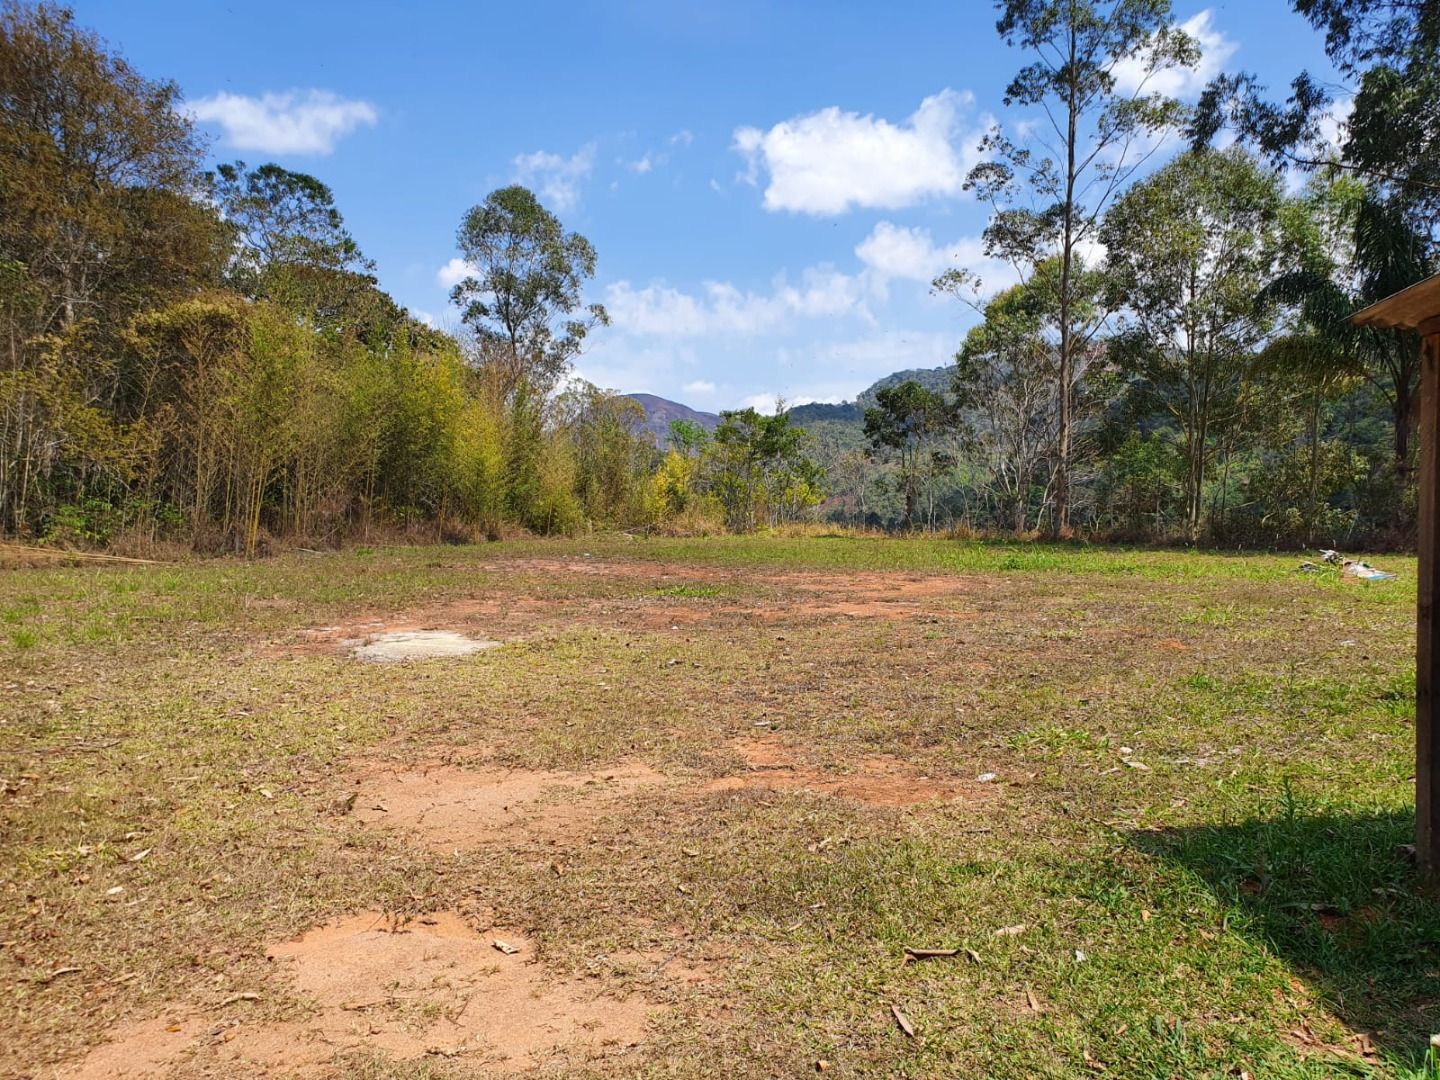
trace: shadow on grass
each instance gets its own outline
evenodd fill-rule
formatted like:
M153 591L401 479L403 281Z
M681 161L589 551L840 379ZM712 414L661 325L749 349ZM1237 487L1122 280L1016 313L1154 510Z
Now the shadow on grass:
M1283 961L1322 998L1334 1015L1351 1028L1368 1033L1381 1054L1426 1076L1428 1036L1440 1028L1440 895L1420 887L1412 862L1402 848L1413 840L1414 812L1364 815L1308 811L1288 804L1274 816L1227 825L1189 827L1131 835L1136 847L1182 866L1202 879L1226 910L1225 921L1230 931L1245 934Z

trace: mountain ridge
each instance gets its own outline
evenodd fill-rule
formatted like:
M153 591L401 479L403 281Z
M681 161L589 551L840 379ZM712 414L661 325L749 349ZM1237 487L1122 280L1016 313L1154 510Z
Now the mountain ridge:
M802 427L811 423L834 422L845 424L863 424L865 409L874 405L879 390L913 379L929 390L949 391L952 373L951 364L935 368L901 370L882 377L858 394L854 400L837 403L817 402L794 406L786 410L792 421ZM708 431L713 431L722 421L718 414L695 409L682 403L647 393L632 393L625 396L639 403L645 412L644 428L653 434L658 445L664 446L669 435L670 423L676 420L689 420L698 424Z

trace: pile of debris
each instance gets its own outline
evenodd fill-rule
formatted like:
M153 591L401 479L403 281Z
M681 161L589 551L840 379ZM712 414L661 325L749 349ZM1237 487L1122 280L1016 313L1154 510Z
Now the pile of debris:
M1322 549L1320 554L1323 565L1308 561L1302 562L1299 568L1301 572L1318 573L1336 569L1342 577L1351 577L1362 580L1390 580L1395 578L1396 574L1379 570L1367 562L1345 558L1337 551L1329 549Z

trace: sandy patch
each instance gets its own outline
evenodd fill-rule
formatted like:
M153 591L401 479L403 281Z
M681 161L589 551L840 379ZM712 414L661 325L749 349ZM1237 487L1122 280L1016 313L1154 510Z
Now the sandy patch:
M406 661L465 657L479 652L501 647L499 641L471 638L452 631L430 630L381 633L351 648L350 655L357 659L377 663L393 663Z
M589 773L516 769L467 769L450 765L384 770L360 778L353 814L367 824L387 825L414 830L428 846L448 851L508 838L557 842L582 836L593 827L597 815L614 806L622 796L643 786L668 782L664 775L642 764L628 764Z
M234 1007L225 1011L240 1020L159 1019L126 1026L66 1075L73 1080L98 1080L147 1075L189 1059L196 1067L222 1071L223 1075L274 1075L313 1071L342 1052L365 1049L405 1060L433 1053L484 1065L492 1072L518 1071L557 1053L584 1060L621 1054L641 1042L652 1007L639 997L608 998L579 982L546 980L533 942L516 932L493 928L480 935L458 914L441 911L395 928L381 912L367 912L328 923L296 939L271 946L267 953L314 1009L303 1021L248 1023Z

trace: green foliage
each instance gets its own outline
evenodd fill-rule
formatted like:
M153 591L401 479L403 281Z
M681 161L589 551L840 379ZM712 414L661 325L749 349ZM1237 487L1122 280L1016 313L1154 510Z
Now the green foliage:
M250 171L239 161L220 165L209 177L218 201L235 236L235 251L230 274L237 290L251 296L266 295L266 277L282 274L287 268L307 268L337 271L372 268L346 229L329 188L315 177L287 170L271 162Z
M543 393L551 388L580 349L589 329L609 322L603 306L583 304L580 293L585 281L594 276L596 256L593 246L580 234L567 231L527 188L515 185L494 191L464 216L457 237L458 247L473 273L453 287L452 300L461 307L463 320L475 334L485 360L505 374L507 393L524 381Z
M917 499L925 473L940 473L954 458L935 446L935 440L952 426L954 413L950 403L943 394L927 389L913 379L882 387L875 394L876 406L865 410L863 431L875 452L894 452L899 461L899 480L905 503L904 528L913 528Z
M1175 441L1158 432L1143 436L1132 430L1123 443L1106 458L1097 486L1098 516L1104 527L1138 536L1167 536L1179 520L1182 507L1183 455Z
M682 455L692 456L700 452L709 441L709 432L696 421L680 419L671 422L669 430L668 440L671 446Z
M454 339L419 324L378 287L327 186L315 177L272 164L225 164L201 173L202 145L180 108L176 85L144 79L61 8L5 2L0 9L0 415L0 530L63 544L100 545L131 529L152 537L181 523L196 546L255 554L272 535L327 539L348 530L393 525L475 526L494 536L508 520L547 533L641 521L654 449L638 436L635 404L589 387L552 398L550 388L604 310L588 307L576 322L580 288L594 272L595 252L521 188L503 189L466 216L460 245L478 273L455 291L479 344L467 357Z
M1051 497L1054 503L1053 529L1058 535L1069 531L1075 395L1086 373L1085 349L1102 327L1106 310L1086 300L1085 254L1097 235L1107 205L1138 175L1150 155L1136 148L1180 123L1181 104L1148 88L1155 73L1191 66L1199 60L1199 46L1173 23L1170 0L998 0L1000 37L1032 56L1005 90L1005 105L1044 108L1049 128L1027 142L1016 142L997 126L981 144L988 158L972 170L965 186L996 208L984 233L986 252L1027 274L1054 265L1055 302L1051 311L1056 353L1056 426ZM968 270L950 270L936 278L935 290L961 296L980 283ZM1135 89L1120 86L1114 71L1122 60L1140 65L1147 75Z
M1121 197L1106 220L1102 237L1109 250L1112 285L1128 310L1114 352L1134 381L1131 388L1169 416L1181 434L1185 451L1185 532L1192 543L1202 533L1207 470L1245 418L1254 354L1270 327L1254 298L1273 274L1279 258L1280 181L1275 174L1263 170L1243 151L1186 153Z
M708 491L721 503L727 527L738 532L751 532L761 525L774 525L791 520L818 504L823 497L823 476L806 452L809 437L804 430L793 426L783 409L768 417L750 408L720 413L722 419L705 454L705 482Z

